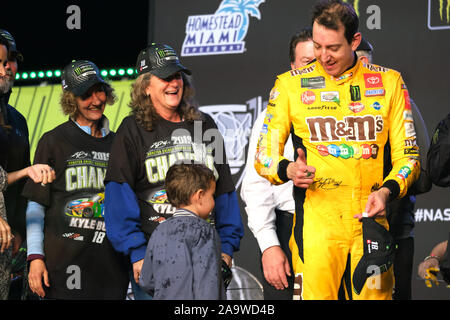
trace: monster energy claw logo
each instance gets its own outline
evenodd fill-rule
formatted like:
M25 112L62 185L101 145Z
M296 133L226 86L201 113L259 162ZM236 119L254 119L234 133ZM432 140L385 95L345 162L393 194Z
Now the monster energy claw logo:
M450 0L428 0L428 28L431 30L435 30L450 29Z
M168 48L163 48L165 49L157 49L157 53L158 55L161 59L168 58L172 56L175 56L176 58L176 54L175 51Z
M358 86L350 86L350 88L351 100L355 102L356 101L360 101L361 99L360 87Z
M450 1L448 0L447 1L446 8L445 13L446 11L446 22L449 23L450 21L450 14L449 16L450 10ZM443 6L444 0L439 0L439 9L440 19L443 20Z
M186 25L186 35L181 52L181 56L211 55L228 54L243 53L245 49L245 38L250 24L250 20L249 16L255 17L260 20L261 16L258 6L266 0L223 0L214 14L206 15L189 16Z
M94 73L95 75L95 71L91 66L87 65L83 65L74 69L74 73L78 76L83 75L85 76Z
M82 71L80 67L79 67L75 69L74 68L74 72L78 77L82 72Z

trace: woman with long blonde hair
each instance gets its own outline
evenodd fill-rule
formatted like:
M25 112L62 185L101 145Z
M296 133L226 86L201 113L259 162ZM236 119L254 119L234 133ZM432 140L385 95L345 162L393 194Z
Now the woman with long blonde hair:
M223 139L214 122L210 116L198 110L194 97L195 91L190 77L191 72L181 64L175 51L170 46L163 44L153 44L139 53L136 66L138 77L132 86L131 95L131 115L125 118L119 128L112 147L111 156L105 180L106 190L106 226L107 234L116 250L130 256L133 269L130 278L133 288L135 299L151 299L139 288L139 278L148 241L152 232L159 223L171 217L176 210L167 200L164 185L166 172L171 165L181 160L202 162L215 172L217 181L216 202L214 222L222 242L222 258L230 267L233 252L238 250L243 233L243 229L235 187L231 177L230 169L226 161Z

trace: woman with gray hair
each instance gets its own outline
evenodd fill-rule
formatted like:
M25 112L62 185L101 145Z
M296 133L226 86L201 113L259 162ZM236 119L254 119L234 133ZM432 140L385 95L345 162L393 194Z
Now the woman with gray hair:
M106 104L113 104L115 100L114 89L103 80L96 65L88 60L72 61L63 71L61 105L63 113L69 117L68 121L43 135L36 150L34 162L50 164L56 172L56 180L51 186L26 184L23 194L30 200L27 211L27 231L28 259L30 263L28 281L31 290L42 298L55 299L125 299L129 281L127 271L129 266L124 257L113 249L107 238L104 223L104 177L108 163L110 148L115 134L109 130L108 119L103 115Z
M134 269L130 277L135 299L152 299L139 288L139 278L148 241L153 230L160 223L173 215L175 208L168 202L164 186L166 173L170 166L180 160L196 161L204 164L214 171L217 181L215 214L214 221L222 243L222 258L230 267L233 253L238 250L243 233L243 229L235 187L231 177L230 169L226 161L223 139L214 122L210 116L198 110L194 97L194 90L190 77L191 72L181 64L175 51L168 45L154 43L139 53L136 66L138 77L132 86L131 97L131 115L122 121L113 144L105 182L106 188L106 200L105 205L107 212L105 219L107 235L116 250L129 256Z

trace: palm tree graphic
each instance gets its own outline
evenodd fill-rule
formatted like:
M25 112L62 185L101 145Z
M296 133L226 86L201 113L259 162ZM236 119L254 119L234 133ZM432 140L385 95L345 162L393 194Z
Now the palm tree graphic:
M224 0L220 5L215 14L224 13L241 13L243 20L243 22L239 31L237 40L242 41L245 37L247 33L249 25L249 15L255 17L259 20L261 19L261 15L259 9L258 11L258 6L266 0Z

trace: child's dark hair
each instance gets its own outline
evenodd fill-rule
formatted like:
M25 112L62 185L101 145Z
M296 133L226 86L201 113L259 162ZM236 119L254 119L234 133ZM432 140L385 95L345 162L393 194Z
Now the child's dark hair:
M190 164L182 163L176 163L170 167L166 174L165 187L168 200L174 206L178 208L184 205L189 205L191 196L200 189L207 190L211 187L211 183L216 181L213 171L208 168L203 164L195 163Z

